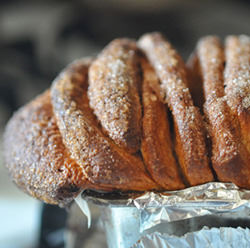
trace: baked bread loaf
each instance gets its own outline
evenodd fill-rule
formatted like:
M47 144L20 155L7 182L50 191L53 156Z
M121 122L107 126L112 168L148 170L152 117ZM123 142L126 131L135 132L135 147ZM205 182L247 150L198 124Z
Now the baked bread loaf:
M250 50L250 38L245 36L231 36L227 37L224 51L219 39L216 37L209 36L204 38L199 41L194 57L190 65L194 72L200 76L200 82L203 86L205 103L204 104L204 111L208 125L208 130L212 146L212 153L211 162L217 176L218 180L225 182L232 182L241 187L250 188L250 139L249 135L250 127Z
M216 180L226 182L232 182L240 187L250 189L250 137L248 133L250 125L250 40L247 36L227 37L225 52L217 37L205 37L200 40L187 66L173 47L160 33L151 33L141 37L138 42L128 39L117 39L111 42L97 57L78 60L66 67L54 81L50 89L17 111L7 124L4 136L4 153L6 165L14 182L26 192L39 199L52 204L68 204L81 190L89 189L101 192L153 191L176 190Z

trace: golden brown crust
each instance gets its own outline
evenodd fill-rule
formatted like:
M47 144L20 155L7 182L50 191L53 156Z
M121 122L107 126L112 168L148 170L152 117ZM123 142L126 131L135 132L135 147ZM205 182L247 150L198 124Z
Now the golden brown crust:
M215 36L208 36L203 38L198 42L197 49L198 64L199 70L202 76L204 95L206 100L215 99L219 98L224 96L223 77L224 63L224 54L222 46L219 39Z
M123 191L172 190L184 188L185 184L193 186L214 180L208 157L210 153L206 138L205 124L198 108L194 106L188 86L200 107L203 101L200 97L202 84L205 98L204 112L206 116L210 138L212 142L212 165L220 181L230 181L241 187L250 188L250 47L250 38L243 36L226 38L226 59L225 82L223 78L224 62L223 49L218 39L210 36L200 41L195 52L189 62L189 79L184 62L170 44L158 33L144 35L138 43L140 50L134 41L127 39L117 39L107 46L95 61L88 59L78 60L66 68L53 83L52 88L18 111L8 123L4 136L4 153L6 164L16 184L33 196L53 204L66 204L83 189L93 189L97 191ZM173 120L167 116L166 102L170 110ZM173 126L174 134L170 135ZM226 86L224 94L223 82Z
M90 104L102 126L109 136L116 144L132 153L138 151L140 147L141 133L141 106L138 92L141 84L140 70L138 58L138 53L135 41L127 39L116 39L107 46L92 64L89 71L89 88L88 93Z
M47 91L33 101L16 112L7 125L4 136L5 156L5 162L10 172L12 178L18 186L31 195L46 202L54 204L67 203L73 199L74 195L78 193L79 189L79 181L82 187L87 182L82 175L78 165L70 158L68 153L62 142L61 136L57 126L50 101L50 93Z
M224 96L223 80L224 62L224 56L223 49L218 38L210 36L200 40L197 47L197 54L200 68L199 72L201 73L203 84L205 100L204 110L209 124L209 132L212 143L212 164L219 180L225 182L232 182L241 187L250 188L250 170L247 159L247 153L241 141L240 136L239 125L227 104L226 98Z
M59 128L65 144L70 151L71 155L82 168L85 175L94 185L95 190L128 190L141 191L157 189L158 185L155 184L146 173L142 160L138 157L132 155L121 149L103 134L88 104L87 89L87 75L88 65L83 61L77 61L63 71L60 75L54 82L52 86L52 100L54 111L58 121Z
M173 148L165 105L160 101L156 94L150 86L150 84L159 84L155 73L150 65L144 60L142 60L143 78L142 94L143 106L143 136L141 149L144 161L150 174L155 181L166 190L175 190L184 188L185 186L180 176L177 163L173 155Z
M213 180L213 175L209 165L205 140L205 132L201 116L197 108L193 104L189 90L187 87L187 79L185 65L181 58L168 42L167 42L160 33L145 34L139 41L139 46L143 49L161 81L161 92L162 96L169 107L171 109L174 121L176 138L176 151L180 165L185 176L190 185L195 185L211 181Z
M241 133L241 139L246 148L250 154L250 94L250 37L244 35L238 36L240 37L231 36L226 39L226 44L225 53L226 57L225 80L225 90L227 101L233 113L237 118L239 122Z

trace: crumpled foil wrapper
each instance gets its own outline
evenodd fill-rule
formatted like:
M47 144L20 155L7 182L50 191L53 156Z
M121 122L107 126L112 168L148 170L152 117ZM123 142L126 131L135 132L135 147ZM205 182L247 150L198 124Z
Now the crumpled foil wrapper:
M250 246L250 230L241 228L227 228L223 227L219 228L210 228L204 227L201 231L188 233L181 237L173 236L175 235L162 234L157 232L143 236L133 247L138 248L171 248L175 247L182 248L196 248L200 247L209 248L237 248L242 247L246 248Z
M101 208L102 213L101 217L106 234L108 245L111 247L132 247L139 239L147 239L147 241L142 241L149 243L150 239L155 240L164 241L166 235L173 236L180 238L182 242L186 239L184 235L191 232L200 231L205 226L212 228L219 229L223 227L228 229L244 231L244 228L250 228L250 190L239 189L236 185L229 183L224 183L212 182L178 191L164 192L159 193L153 192L147 192L139 196L127 198L108 197L107 195L92 195L85 191L75 199L90 222L91 216L88 207L88 202L92 202ZM212 233L216 240L218 232L215 229ZM201 235L197 233L197 238ZM241 230L236 227L242 227ZM246 233L249 235L249 229ZM144 247L148 246L143 243ZM204 247L201 243L200 247Z

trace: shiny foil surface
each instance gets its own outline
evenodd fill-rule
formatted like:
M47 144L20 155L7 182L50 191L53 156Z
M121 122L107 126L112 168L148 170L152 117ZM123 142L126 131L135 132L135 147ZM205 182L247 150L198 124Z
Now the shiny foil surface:
M102 214L101 218L109 247L131 247L140 241L142 245L138 245L138 247L149 247L157 242L163 244L167 243L168 236L176 238L176 247L180 244L178 239L184 242L192 236L185 236L188 233L196 232L192 237L196 237L195 240L202 236L202 230L207 233L210 228L209 235L214 235L214 239L218 238L219 229L228 230L236 230L240 235L243 231L250 239L250 234L248 228L250 228L250 191L241 189L235 185L230 183L223 183L213 182L177 191L165 192L159 193L151 192L147 192L141 195L132 194L125 198L106 194L100 195L91 194L84 191L75 199L90 221L91 217L87 204L89 202L96 204L101 210ZM205 247L206 245L203 246L202 239L200 247ZM223 240L227 239L222 237Z
M176 247L183 248L197 248L201 247L208 248L240 248L238 247L248 248L250 244L250 230L241 228L227 228L223 227L219 228L210 228L204 227L202 230L195 232L188 233L181 237L173 236L175 235L162 234L157 232L143 236L133 247L138 248L172 248Z

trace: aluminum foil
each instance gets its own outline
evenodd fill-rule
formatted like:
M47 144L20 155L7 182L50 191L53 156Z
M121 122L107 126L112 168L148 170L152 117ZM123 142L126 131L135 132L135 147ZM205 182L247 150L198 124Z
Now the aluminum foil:
M226 227L228 228L240 226L246 228L250 228L250 191L240 189L233 184L213 182L177 191L158 193L152 192L148 192L143 195L124 198L95 195L84 192L77 198L77 202L82 208L83 212L90 217L86 202L92 202L101 208L103 225L105 230L109 247L131 247L142 237L157 233L164 235L169 235L181 237L187 233L201 230L205 226L212 228L217 228Z
M138 248L170 248L174 247L183 248L196 248L200 247L209 248L248 248L250 245L250 230L241 228L227 228L223 227L219 228L214 228L210 229L205 226L203 229L197 232L188 233L181 237L173 236L175 235L162 234L158 232L153 233L145 236L140 239L133 247Z

